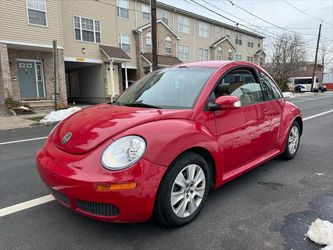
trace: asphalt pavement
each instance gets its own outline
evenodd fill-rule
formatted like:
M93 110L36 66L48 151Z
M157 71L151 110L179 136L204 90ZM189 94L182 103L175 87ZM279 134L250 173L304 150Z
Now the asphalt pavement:
M182 228L172 229L166 228L154 220L139 224L127 224L105 223L89 219L65 208L53 201L15 213L0 217L0 249L229 249L292 249L296 250L319 249L321 247L311 242L304 236L310 223L318 217L333 221L333 112L304 121L304 132L298 154L293 161L284 161L274 159L212 192L204 209L194 222ZM6 144L6 142L47 136L53 126L46 126L6 131L0 131L0 209L49 194L49 191L41 181L35 167L35 151L43 144L44 139ZM333 109L333 95L320 95L290 99L301 108L304 117L309 117Z

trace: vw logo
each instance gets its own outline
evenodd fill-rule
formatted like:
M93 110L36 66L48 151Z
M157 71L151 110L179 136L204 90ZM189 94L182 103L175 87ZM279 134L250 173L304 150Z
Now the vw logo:
M72 134L73 133L70 132L66 133L64 137L62 139L62 144L66 144L70 139L72 135Z

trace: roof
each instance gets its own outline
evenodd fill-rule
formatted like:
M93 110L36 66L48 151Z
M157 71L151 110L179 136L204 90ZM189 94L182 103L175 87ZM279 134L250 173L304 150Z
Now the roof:
M262 54L266 55L266 53L261 49L257 51L253 54L256 55Z
M217 47L217 46L225 41L228 41L232 47L236 50L237 50L236 46L233 44L229 37L225 36L226 37L223 37L218 40L209 46L212 47Z
M164 55L158 55L158 65L163 65L167 66L168 65L173 65L178 64L183 62L179 59L180 58ZM152 54L150 53L143 53L142 56L147 62L151 63L152 61Z
M159 23L166 27L177 39L178 41L180 38L180 36L168 25L161 19L159 19L155 22L158 24ZM143 30L150 27L151 25L150 21L149 23L146 24L139 27L134 30L134 32L141 33L142 33Z
M204 21L230 29L242 33L246 34L263 39L266 37L259 34L253 32L238 28L238 27L221 22L217 20L200 15L177 7L160 2L155 3L157 6L168 10L172 12L181 14L195 18ZM148 4L151 2L148 0L138 0L140 1Z
M130 61L131 59L123 49L116 47L110 46L100 45L100 49L108 58L109 59L114 59L118 61Z

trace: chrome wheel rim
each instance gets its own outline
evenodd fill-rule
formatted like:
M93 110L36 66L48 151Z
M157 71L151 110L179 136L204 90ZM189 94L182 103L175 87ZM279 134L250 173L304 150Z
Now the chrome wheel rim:
M289 152L294 155L298 147L299 139L299 131L297 126L293 126L291 130L290 131L288 140L288 144Z
M193 214L198 208L201 203L205 193L206 185L206 178L204 172L200 166L196 164L190 164L183 168L176 177L171 190L171 206L174 212L177 216L182 218L187 217Z

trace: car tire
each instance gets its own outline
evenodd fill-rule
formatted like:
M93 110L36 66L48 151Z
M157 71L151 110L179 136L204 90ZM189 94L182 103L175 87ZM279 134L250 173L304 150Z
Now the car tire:
M157 220L170 227L177 227L182 226L192 221L200 212L206 202L212 181L210 168L204 158L199 154L192 152L188 152L179 156L171 165L165 175L160 185L155 204L155 216Z
M281 156L282 159L286 160L290 160L294 158L298 150L300 142L300 138L301 132L299 123L297 121L293 121L293 122L288 132L287 138L284 151Z

